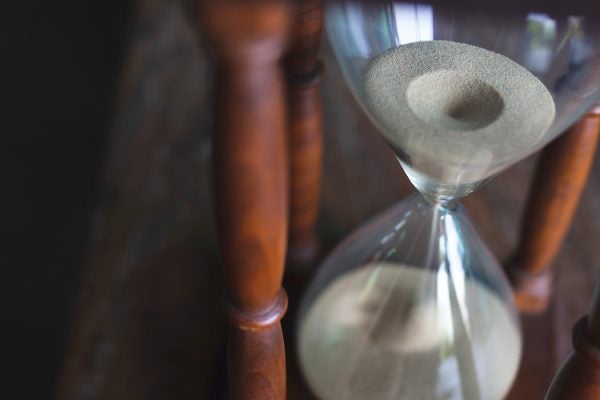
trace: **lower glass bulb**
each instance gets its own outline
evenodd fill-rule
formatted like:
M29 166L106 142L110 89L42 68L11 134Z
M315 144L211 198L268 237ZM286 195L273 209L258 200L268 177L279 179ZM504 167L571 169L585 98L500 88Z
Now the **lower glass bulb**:
M419 196L414 196L357 231L341 244L326 261L309 289L302 305L298 329L298 353L304 376L315 394L323 400L386 399L502 399L510 388L519 364L522 344L520 331L509 286L494 258L478 237L460 208L431 203Z

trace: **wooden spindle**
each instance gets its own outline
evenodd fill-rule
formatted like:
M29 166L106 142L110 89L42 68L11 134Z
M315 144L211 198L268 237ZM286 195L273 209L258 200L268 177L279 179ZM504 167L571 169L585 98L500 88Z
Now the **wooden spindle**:
M547 307L552 287L552 275L549 268L561 247L565 236L568 231L593 162L600 131L600 108L596 108L578 122L567 132L544 149L538 164L536 174L530 192L522 224L519 247L513 261L508 267L508 273L514 286L517 305L521 311L535 313L544 311Z
M323 145L322 109L320 87L320 80L322 73L322 65L318 58L323 26L323 9L322 0L298 0L295 4L291 47L286 57L286 68L288 84L288 97L290 109L290 221L288 255L288 267L292 273L302 273L313 264L319 251L319 242L316 233L316 224L318 215Z
M282 1L207 0L200 4L200 22L215 50L218 63L218 71L214 150L214 159L218 237L227 291L226 302L230 325L228 344L228 394L231 399L285 399L285 353L280 321L286 310L287 298L281 286L287 234L288 192L286 118L284 81L279 61L284 49L290 8Z
M573 345L574 349L567 357L553 381L546 396L546 400L596 400L600 398L600 287L598 280L589 315L579 320L573 329Z

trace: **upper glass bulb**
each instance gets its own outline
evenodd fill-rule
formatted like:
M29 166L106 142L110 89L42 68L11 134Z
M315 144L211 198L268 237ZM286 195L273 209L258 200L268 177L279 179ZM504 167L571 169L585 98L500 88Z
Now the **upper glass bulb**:
M541 147L568 127L600 98L600 24L596 15L577 15L545 13L520 7L514 10L491 11L474 7L454 9L438 5L382 1L341 0L329 3L326 16L328 35L344 75L359 103L395 150L399 159L412 182L423 194L444 199L454 198L467 194L488 178Z

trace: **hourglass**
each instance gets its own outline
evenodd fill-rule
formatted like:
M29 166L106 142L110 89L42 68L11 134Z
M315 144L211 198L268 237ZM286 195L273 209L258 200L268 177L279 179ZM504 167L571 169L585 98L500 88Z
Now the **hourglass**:
M408 198L351 234L324 261L303 299L297 323L297 348L301 369L313 393L322 399L502 399L509 389L518 368L523 343L509 285L494 257L479 237L457 200L473 191L491 177L546 144L581 116L600 96L600 34L595 12L570 15L566 11L541 13L523 9L461 7L381 1L364 2L346 0L329 3L325 20L329 38L346 80L358 102L395 151L398 161L420 194Z

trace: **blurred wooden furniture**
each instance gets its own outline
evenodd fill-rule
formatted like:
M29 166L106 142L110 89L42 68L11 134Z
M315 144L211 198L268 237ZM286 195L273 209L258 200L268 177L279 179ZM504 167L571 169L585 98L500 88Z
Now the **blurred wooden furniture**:
M319 208L323 145L323 129L320 81L323 71L322 63L318 60L323 26L323 13L322 0L305 0L296 2L293 13L294 19L291 31L291 45L285 59L286 73L288 84L288 98L290 110L289 132L290 136L289 146L290 164L290 221L287 260L287 273L306 275L314 265L320 246L316 231L316 225Z
M595 157L600 130L600 105L592 110L565 133L544 149L538 164L534 181L531 187L526 209L521 226L519 245L514 259L509 266L508 273L514 287L517 305L521 312L540 312L546 309L552 292L552 273L550 268L558 252L569 229Z
M285 45L289 16L288 5L282 1L204 1L200 7L201 24L213 44L217 55L218 71L214 148L218 238L227 291L225 304L229 321L227 350L228 370L228 397L234 399L253 399L276 400L286 398L285 353L280 321L286 311L287 297L281 285L284 267L287 233L288 209L288 159L286 113L283 76L279 63Z
M215 132L215 172L219 241L227 285L227 311L230 321L228 348L228 395L235 399L283 399L285 395L285 355L280 323L287 306L287 298L281 286L284 264L289 214L289 264L299 269L311 264L318 251L318 240L315 233L320 184L322 148L322 123L319 84L322 67L317 59L323 22L320 1L298 2L294 8L290 49L285 58L289 96L284 96L284 82L279 60L284 53L291 13L286 1L250 1L208 1L200 6L201 24L214 46L218 61L217 110ZM288 189L292 195L288 205Z

